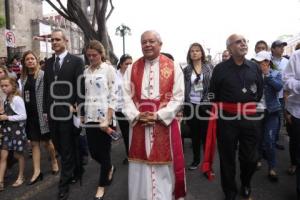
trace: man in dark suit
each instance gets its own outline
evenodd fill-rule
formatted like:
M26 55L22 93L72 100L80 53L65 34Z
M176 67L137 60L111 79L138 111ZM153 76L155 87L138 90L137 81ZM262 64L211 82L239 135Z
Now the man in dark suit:
M51 38L52 49L53 49L55 53L52 58L48 59L45 64L44 89L44 116L48 119L53 141L56 148L60 155L61 161L61 173L59 187L58 199L63 200L67 199L69 194L69 184L73 181L81 177L82 173L82 169L78 161L78 135L74 132L75 128L72 119L74 108L77 104L78 108L83 101L83 95L79 94L80 89L84 88L83 81L80 81L82 77L84 66L83 61L79 58L71 54L66 50L68 41L63 31L59 29L52 31Z

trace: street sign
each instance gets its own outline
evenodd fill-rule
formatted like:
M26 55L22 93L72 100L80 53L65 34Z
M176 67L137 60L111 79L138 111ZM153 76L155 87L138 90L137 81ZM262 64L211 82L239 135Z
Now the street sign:
M15 47L15 43L16 41L15 36L13 32L13 31L6 29L5 30L5 38L6 46L9 47Z

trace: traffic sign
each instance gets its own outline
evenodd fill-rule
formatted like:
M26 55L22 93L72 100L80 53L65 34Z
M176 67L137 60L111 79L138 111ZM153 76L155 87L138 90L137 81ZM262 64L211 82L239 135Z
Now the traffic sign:
M13 32L13 31L6 29L5 30L5 38L6 46L9 47L15 47L15 45L16 41L15 36Z

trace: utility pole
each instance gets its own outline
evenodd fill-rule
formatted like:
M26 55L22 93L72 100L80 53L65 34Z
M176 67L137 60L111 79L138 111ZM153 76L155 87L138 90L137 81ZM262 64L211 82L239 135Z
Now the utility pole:
M11 26L10 21L10 5L9 0L5 0L5 13L6 29L10 30ZM12 55L11 48L9 47L7 47L7 57L8 61L11 59Z

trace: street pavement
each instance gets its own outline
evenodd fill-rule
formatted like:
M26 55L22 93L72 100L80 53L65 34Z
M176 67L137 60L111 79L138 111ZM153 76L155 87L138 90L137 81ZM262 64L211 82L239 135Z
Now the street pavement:
M278 156L278 166L277 171L279 175L279 182L275 183L271 183L267 177L267 164L264 160L263 166L254 176L252 183L252 196L254 200L296 200L295 183L295 176L288 175L286 171L289 165L288 142L288 137L281 134L281 140L285 146L285 151L277 150ZM16 176L17 168L16 164L9 173L9 176L6 180L6 186L5 191L0 193L0 200L56 200L57 192L57 185L59 180L59 176L55 176L50 173L50 163L48 159L48 155L44 152L42 162L42 170L44 174L44 180L39 182L32 186L24 185L18 188L13 188L10 186L13 182ZM216 174L216 179L210 182L198 170L190 171L186 170L187 192L186 200L222 200L224 199L220 184L220 176L218 156L216 156L214 167ZM128 200L128 195L127 174L128 166L122 164L125 154L124 146L122 140L113 143L112 154L113 163L117 168L112 185L106 189L105 200ZM69 200L92 200L95 193L99 172L99 166L94 161L90 159L89 164L85 167L86 171L83 178L82 186L78 183L71 186ZM186 163L187 167L192 160L192 154L191 143L189 139L185 139L185 148L184 150ZM26 165L26 176L28 182L30 178L32 166L31 159L28 158ZM240 184L237 172L237 183Z

